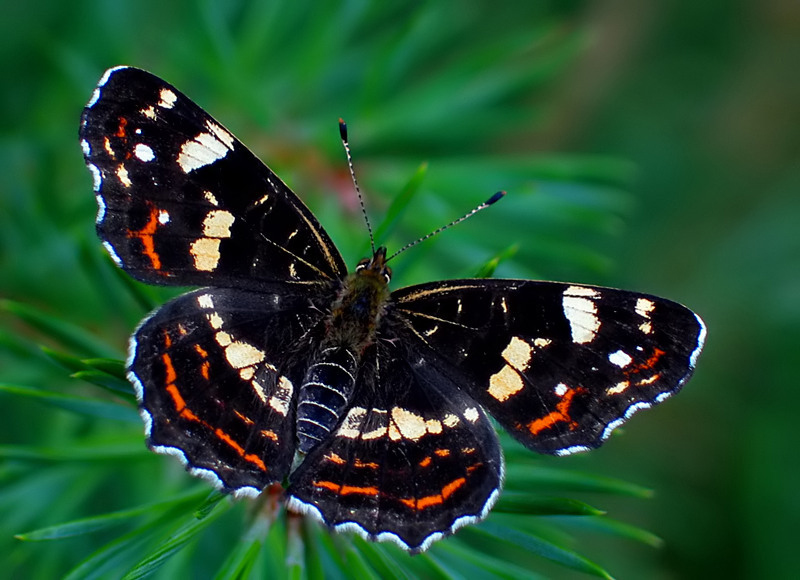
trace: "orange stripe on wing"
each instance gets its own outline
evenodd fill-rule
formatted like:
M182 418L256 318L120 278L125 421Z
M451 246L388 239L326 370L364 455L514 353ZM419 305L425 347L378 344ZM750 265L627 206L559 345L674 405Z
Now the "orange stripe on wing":
M585 389L579 387L575 389L568 389L556 406L557 410L552 412L545 416L528 423L527 427L532 435L537 435L542 431L551 427L560 422L568 422L571 430L577 426L571 418L569 414L569 409L576 394L585 392Z
M172 363L171 356L165 353L161 356L165 366L167 384L166 389L173 400L176 412L182 417L188 420L201 422L199 418L191 410L187 408L186 404L175 383L177 378L177 374Z
M379 490L375 487L362 487L343 485L328 481L316 481L312 483L317 488L327 489L339 495L346 495L355 494L373 496L379 495Z
M159 211L156 207L151 205L149 219L147 223L139 230L127 230L128 237L133 238L138 238L141 242L143 246L143 252L150 260L154 269L160 270L162 266L160 257L155 250L154 239L154 235L158 227L158 217Z
M241 457L245 460L255 465L264 472L268 471L267 467L260 457L254 454L248 454L243 447L230 436L219 428L215 429L192 412L187 406L175 383L177 374L172 363L171 358L168 354L163 354L162 359L166 368L166 379L168 383L166 389L173 401L176 410L180 417L193 421L198 422L213 432L215 436L229 446Z
M244 448L234 440L226 433L220 429L214 429L214 434L221 440L228 444L232 448L245 460L254 464L261 470L266 472L267 468L263 461L255 454L246 454Z
M399 501L411 509L416 510L421 510L431 506L441 504L460 488L466 484L466 478L462 477L451 482L443 487L441 494L437 494L418 498L412 498L400 499Z

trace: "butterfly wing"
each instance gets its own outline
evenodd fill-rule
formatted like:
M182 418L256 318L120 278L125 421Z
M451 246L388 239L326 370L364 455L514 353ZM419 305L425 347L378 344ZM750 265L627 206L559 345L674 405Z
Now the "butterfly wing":
M219 487L242 494L256 494L268 484L282 481L289 471L295 448L294 415L296 392L307 363L301 357L308 344L319 338L315 334L322 313L309 298L308 286L296 292L259 293L230 289L205 289L183 295L164 305L142 323L133 336L128 364L129 376L137 391L150 445L157 452L176 455L196 474L208 478ZM333 298L324 291L309 294L322 304Z
M337 279L347 271L340 254L313 215L291 190L234 136L178 90L150 73L126 66L107 70L83 113L80 134L86 162L93 175L98 204L97 231L115 262L137 279L154 284L209 285L257 289L263 282Z
M606 288L546 282L503 280L455 280L404 288L393 294L394 315L408 330L409 339L419 341L441 358L442 373L461 373L464 390L492 414L499 423L526 446L539 452L563 455L599 446L610 435L611 431L638 410L652 406L677 392L691 375L705 338L705 327L700 317L679 304L652 296Z
M501 452L493 427L482 409L452 383L443 379L424 356L408 350L406 342L384 342L366 354L351 407L332 436L313 450L291 476L288 491L290 509L309 514L338 530L352 530L371 540L392 541L413 552L423 551L434 541L484 517L492 507L502 483L503 467Z

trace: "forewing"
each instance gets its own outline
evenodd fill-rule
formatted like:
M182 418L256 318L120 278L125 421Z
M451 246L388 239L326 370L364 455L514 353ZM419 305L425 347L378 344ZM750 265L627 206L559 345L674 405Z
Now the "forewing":
M308 298L308 287L303 285L304 293L293 294L285 290L269 294L227 289L205 289L183 295L161 307L142 323L132 338L129 361L129 376L136 389L150 445L157 452L177 455L194 474L208 478L219 487L241 494L255 495L268 484L281 481L288 472L295 449L294 414L296 387L302 377L306 362L297 357L313 337L321 313ZM318 289L321 302L331 299L326 292Z
M503 466L500 448L492 425L480 407L432 367L431 361L416 353L410 353L402 342L381 342L375 354L366 357L351 407L332 436L310 452L291 477L288 492L290 509L312 515L336 529L354 531L371 540L391 541L412 552L424 551L432 542L484 517L492 506L502 484Z
M687 308L665 299L614 289L547 282L503 280L456 280L404 288L393 294L394 309L391 316L442 359L442 367L449 366L464 377L463 388L489 411L515 438L536 451L561 455L599 446L610 435L611 431L638 410L652 406L677 392L692 373L707 332L701 319Z
M152 74L128 66L107 70L83 113L80 136L86 162L93 175L98 204L97 231L115 262L137 279L154 284L203 285L256 288L265 281L305 281L339 278L346 270L340 254L315 218L291 190L232 134L178 90Z

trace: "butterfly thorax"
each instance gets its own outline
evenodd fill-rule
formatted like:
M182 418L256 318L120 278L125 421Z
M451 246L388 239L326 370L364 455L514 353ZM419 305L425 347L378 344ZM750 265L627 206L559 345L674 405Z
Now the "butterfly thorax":
M338 296L332 307L328 328L326 342L343 345L351 348L359 354L373 341L377 326L385 308L389 295L388 284L392 273L385 263L386 249L381 246L371 259L364 259L359 262L355 272L346 278Z
M350 403L355 388L359 365L363 352L374 340L379 323L389 298L388 285L392 271L385 265L386 249L381 246L371 258L360 261L355 272L346 278L333 305L326 326L326 333L321 343L319 351L308 368L300 391L297 410L298 451L305 453L327 438Z

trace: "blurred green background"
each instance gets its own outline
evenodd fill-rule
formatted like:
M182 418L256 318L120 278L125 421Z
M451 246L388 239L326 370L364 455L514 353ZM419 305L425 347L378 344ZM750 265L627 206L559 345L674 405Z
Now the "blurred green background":
M377 224L404 187L416 194L383 239L394 249L472 208L500 188L510 193L502 203L394 261L395 285L472 274L493 257L503 255L495 276L522 276L618 286L673 298L702 314L710 334L695 377L680 396L636 417L601 450L565 459L541 459L541 464L628 480L656 491L650 500L610 495L595 503L615 519L649 530L664 540L660 549L614 536L592 535L572 546L619 578L787 578L800 576L795 550L800 520L798 439L800 321L800 5L795 0L544 2L271 2L39 1L4 5L0 26L0 343L0 383L15 386L0 393L0 567L21 577L59 577L115 535L111 532L78 544L20 542L10 536L72 519L158 500L161 494L186 488L187 475L142 450L141 426L128 405L69 413L70 400L41 400L18 386L112 401L100 388L71 378L38 349L40 343L81 356L122 357L128 334L148 307L175 293L131 285L110 266L94 234L95 204L77 140L78 116L104 69L122 63L149 69L178 87L231 129L297 191L327 228L351 265L364 252L366 238L338 139L337 118L347 119L358 173L371 216ZM80 473L103 466L101 453L83 455L85 443L102 442L113 461L87 486ZM529 568L550 577L574 577L578 573L545 563ZM161 573L184 571L179 555ZM427 161L421 186L411 176ZM71 448L75 453L49 455L42 450Z

